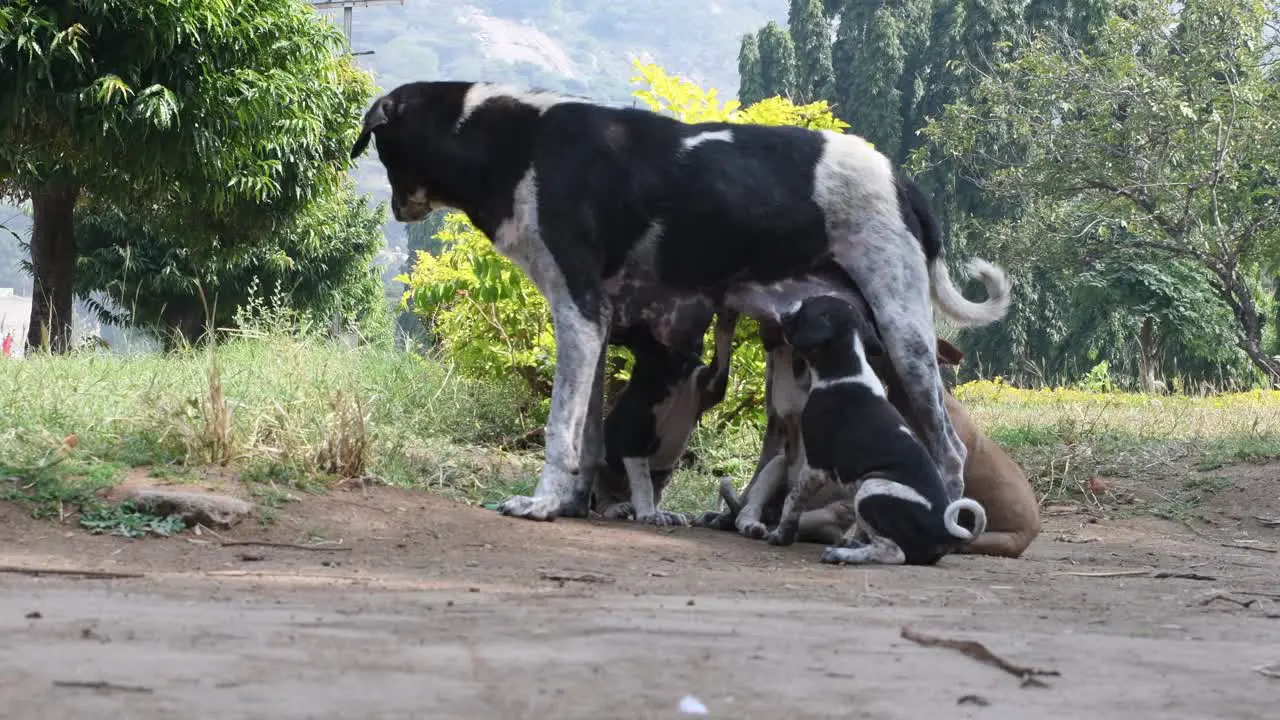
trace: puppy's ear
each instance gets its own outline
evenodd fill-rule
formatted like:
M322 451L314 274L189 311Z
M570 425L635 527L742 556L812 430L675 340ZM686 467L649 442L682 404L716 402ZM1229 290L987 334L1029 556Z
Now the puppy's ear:
M351 158L355 159L365 151L375 130L387 124L394 114L396 107L395 102L389 95L377 99L366 113L362 130L351 150Z
M947 341L941 338L937 338L937 352L939 360L946 364L959 365L964 357L964 353Z
M830 314L808 305L804 305L796 312L784 316L781 323L785 342L793 347L800 348L814 347L830 340L836 336L838 331Z

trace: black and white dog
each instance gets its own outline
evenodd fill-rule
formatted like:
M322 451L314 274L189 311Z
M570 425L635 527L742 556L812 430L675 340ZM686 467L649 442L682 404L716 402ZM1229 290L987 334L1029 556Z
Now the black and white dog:
M803 410L802 428L806 470L789 491L776 532L778 544L790 544L798 533L800 516L813 492L833 481L852 489L855 521L837 546L825 549L822 558L825 563L931 564L984 531L987 519L983 507L971 498L950 499L930 454L889 399L885 387L868 362L862 338L874 339L874 328L859 326L861 318L847 302L834 297L813 297L783 320L785 339L806 362L811 372L808 397ZM959 524L960 512L968 510L975 518L972 532Z
M644 524L687 525L691 521L685 515L661 509L661 496L686 449L690 435L704 413L725 399L737 314L720 312L716 327L714 357L710 365L702 363L703 341L697 330L704 332L711 322L706 306L699 303L665 304L661 323L650 321L616 326L609 342L630 348L635 358L630 378L605 419L605 465L599 469L592 495L592 510L612 519L631 517Z
M891 361L904 382L910 404L924 418L923 435L953 497L962 494L965 449L944 411L929 298L962 327L985 325L1004 317L1010 299L1005 273L989 263L972 261L968 272L986 286L989 299L980 304L967 301L953 285L943 259L941 237L921 191L860 137L825 131L724 123L689 124L646 110L608 107L544 92L527 92L472 82L416 82L400 86L372 103L351 153L356 158L373 140L391 186L393 215L402 222L420 221L439 206L459 209L529 276L551 305L558 351L547 433L547 459L533 497L512 497L499 506L504 514L542 520L587 513L589 492L603 455L602 395L605 348L611 321L611 294L619 283L638 282L661 288L672 296L701 296L719 307L728 288L803 274L819 262L833 260L858 286L874 310Z

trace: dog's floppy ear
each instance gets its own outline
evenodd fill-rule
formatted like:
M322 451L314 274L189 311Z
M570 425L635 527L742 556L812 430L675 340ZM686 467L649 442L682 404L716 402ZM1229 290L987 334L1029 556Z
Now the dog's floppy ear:
M387 124L394 113L395 107L395 101L387 95L377 99L366 113L362 130L351 150L351 158L355 159L365 151L375 130Z
M947 364L955 365L959 365L964 357L964 353L947 341L941 338L937 338L937 352L939 360Z

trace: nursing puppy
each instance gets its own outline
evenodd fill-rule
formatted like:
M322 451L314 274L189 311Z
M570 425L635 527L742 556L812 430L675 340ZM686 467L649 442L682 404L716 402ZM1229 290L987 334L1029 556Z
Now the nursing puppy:
M687 525L691 520L683 514L663 510L660 505L663 492L682 457L694 427L705 412L722 401L726 393L737 314L721 312L716 325L714 358L711 365L701 363L702 338L672 348L658 341L648 325L633 325L622 330L610 341L631 348L635 358L631 376L605 420L605 465L599 469L592 495L591 510L611 519L632 518L642 523L660 525Z
M855 487L853 503L855 523L836 546L828 547L821 556L824 562L928 565L982 533L986 522L984 508L969 497L949 502L939 471L924 446L888 398L885 387L869 366L862 338L875 336L871 327L860 326L860 318L849 304L835 298L819 297L804 302L799 309L783 320L785 339L809 365L811 374L809 394L801 417L806 466L784 501L780 523L769 537L771 544L787 545L794 542L799 529L799 518L810 498L824 483L835 482ZM973 532L958 524L963 509L974 514Z

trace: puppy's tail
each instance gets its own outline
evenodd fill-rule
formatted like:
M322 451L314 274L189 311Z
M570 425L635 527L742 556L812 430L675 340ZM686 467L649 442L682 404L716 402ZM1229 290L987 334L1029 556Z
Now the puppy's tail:
M981 281L989 297L985 302L977 303L966 299L954 285L943 256L939 255L931 260L929 269L932 300L957 325L965 328L986 326L1003 318L1008 311L1011 301L1011 284L1006 273L996 265L981 259L973 259L967 265L966 270L969 277Z
M944 524L949 533L955 537L965 541L969 541L981 535L985 530L987 520L985 511L981 504L970 498L961 498L947 505L944 511ZM971 532L958 523L959 513L963 510L968 510L973 513L975 520L974 530Z
M720 495L728 507L731 514L736 517L740 512L742 507L741 503L736 494L732 478L726 476L719 479L719 487Z

